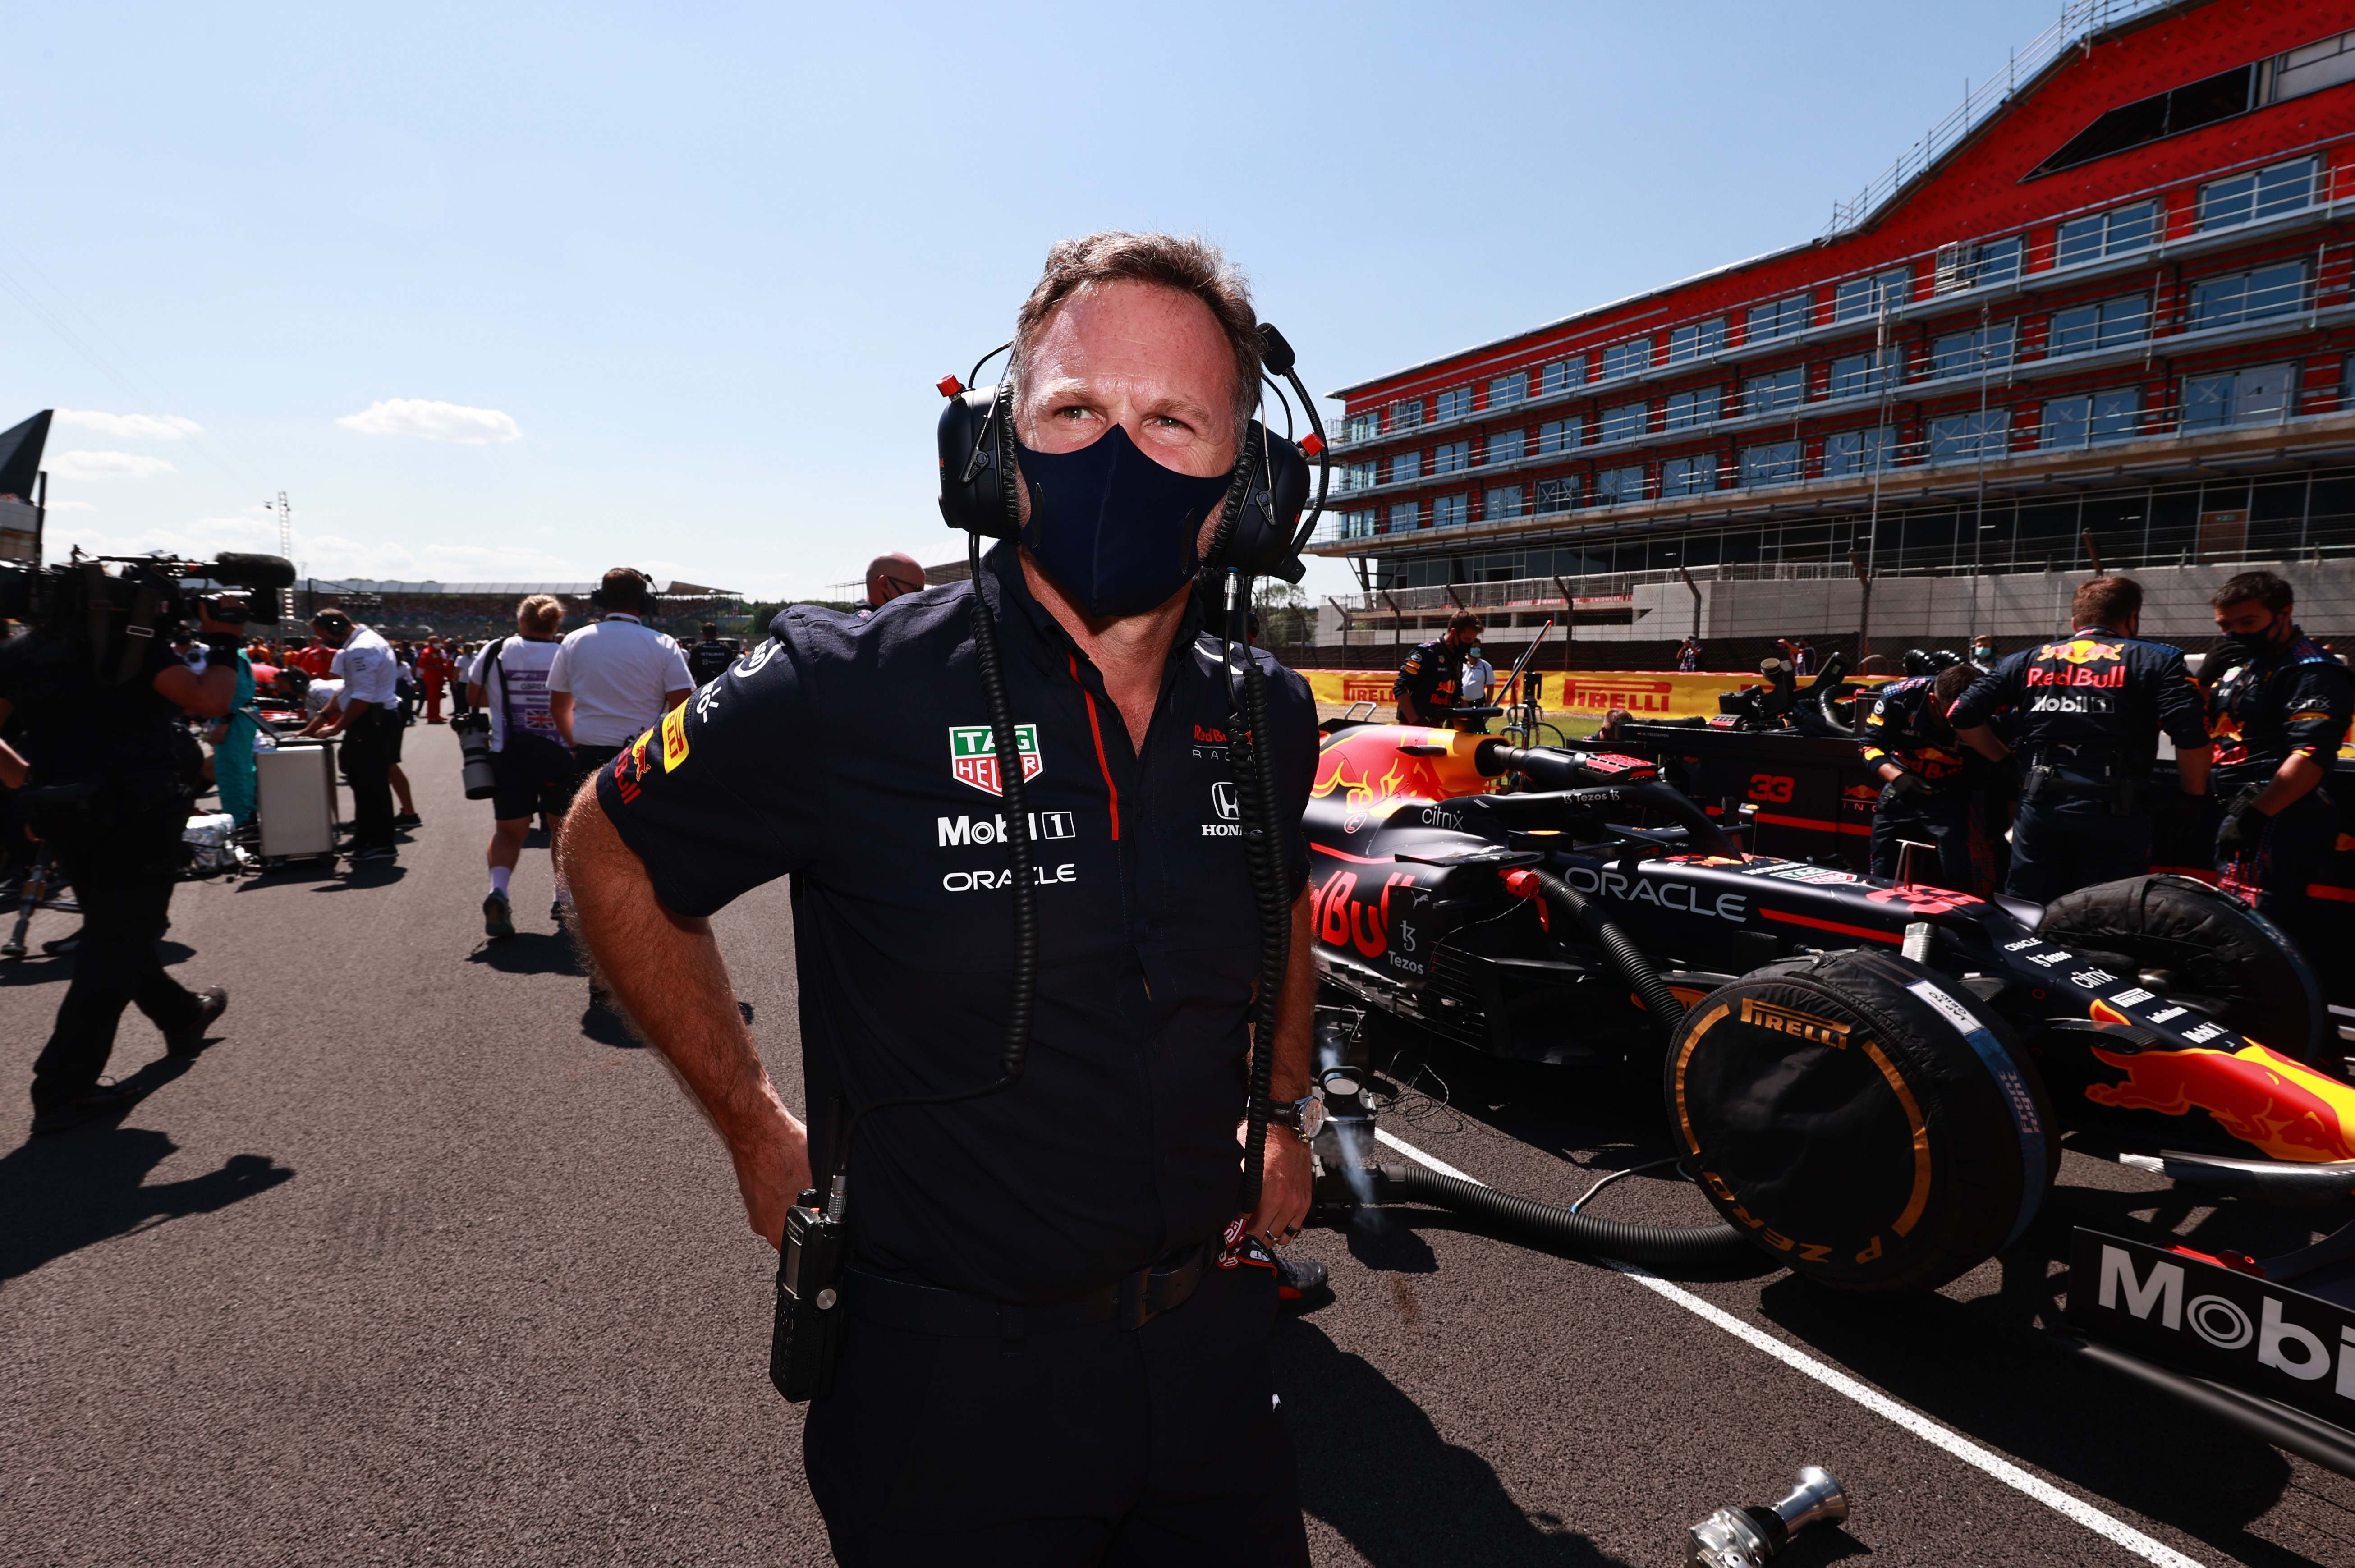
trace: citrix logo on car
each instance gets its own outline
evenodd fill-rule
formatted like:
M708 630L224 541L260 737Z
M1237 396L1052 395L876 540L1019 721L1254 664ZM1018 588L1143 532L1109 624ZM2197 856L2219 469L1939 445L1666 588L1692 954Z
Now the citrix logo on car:
M1599 892L1620 901L1649 902L1669 910L1716 917L1738 924L1746 923L1748 894L1724 891L1711 898L1696 885L1626 875L1619 870L1573 865L1563 869L1563 880L1581 893Z

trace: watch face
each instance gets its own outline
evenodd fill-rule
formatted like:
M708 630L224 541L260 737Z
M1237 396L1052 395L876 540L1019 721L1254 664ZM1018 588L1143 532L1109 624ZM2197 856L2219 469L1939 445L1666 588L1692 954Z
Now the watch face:
M1326 1108L1321 1096L1308 1096L1300 1103L1299 1133L1304 1139L1313 1139L1321 1129L1326 1118Z

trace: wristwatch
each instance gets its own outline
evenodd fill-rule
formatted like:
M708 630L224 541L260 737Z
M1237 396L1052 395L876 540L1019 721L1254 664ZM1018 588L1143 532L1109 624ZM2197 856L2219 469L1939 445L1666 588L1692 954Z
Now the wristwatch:
M1321 1129L1327 1116L1322 1096L1313 1092L1295 1101L1277 1104L1271 1107L1270 1121L1294 1129L1304 1141L1312 1140Z

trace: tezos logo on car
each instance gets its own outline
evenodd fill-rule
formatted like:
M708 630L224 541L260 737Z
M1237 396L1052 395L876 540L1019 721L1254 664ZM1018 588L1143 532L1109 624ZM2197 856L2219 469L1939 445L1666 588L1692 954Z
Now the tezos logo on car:
M952 748L953 773L957 780L996 797L1003 795L993 731L986 725L951 727L949 733ZM1035 724L1016 725L1016 749L1021 759L1024 783L1038 777L1044 769Z

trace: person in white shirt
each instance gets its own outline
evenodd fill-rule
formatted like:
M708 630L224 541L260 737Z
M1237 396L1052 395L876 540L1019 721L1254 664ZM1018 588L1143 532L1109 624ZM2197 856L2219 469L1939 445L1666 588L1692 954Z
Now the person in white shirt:
M516 935L509 895L510 877L519 859L534 814L542 816L549 824L552 861L556 828L570 804L575 777L573 762L549 711L548 673L557 655L564 605L554 596L535 593L517 603L515 635L494 640L464 670L468 705L489 713L496 791L493 799L495 827L486 853L491 887L483 905L485 935L496 940Z
M400 759L403 716L396 697L398 666L389 643L370 628L356 624L340 610L325 610L314 616L311 624L315 635L336 650L329 674L343 683L332 704L305 726L303 735L342 736L341 766L353 795L354 821L351 856L355 864L395 859L392 769Z
M605 573L591 601L604 612L600 620L566 635L548 671L550 716L573 755L575 789L692 694L695 687L683 652L675 639L643 624L652 602L652 580L634 568L617 567ZM559 917L568 896L559 872L554 913Z

